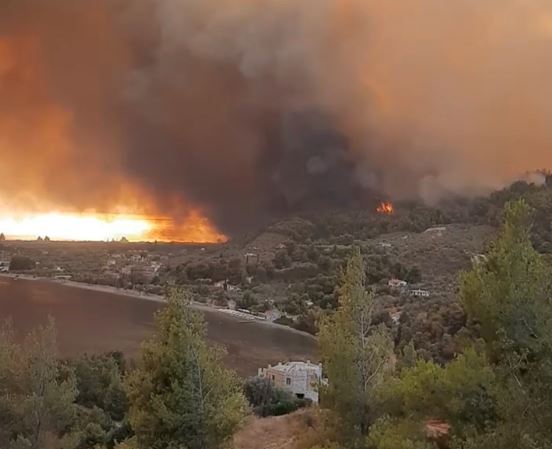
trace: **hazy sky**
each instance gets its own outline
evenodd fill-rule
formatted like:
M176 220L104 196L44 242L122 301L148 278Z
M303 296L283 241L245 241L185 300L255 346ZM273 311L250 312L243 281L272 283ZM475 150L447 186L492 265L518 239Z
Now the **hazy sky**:
M478 193L504 184L529 169L552 167L552 3L548 0L200 0L5 0L0 3L0 201L4 209L58 208L137 212L184 218L192 208L212 219L223 231L231 232L260 221L306 207L330 207L388 196L392 198L421 197L431 202L449 193Z

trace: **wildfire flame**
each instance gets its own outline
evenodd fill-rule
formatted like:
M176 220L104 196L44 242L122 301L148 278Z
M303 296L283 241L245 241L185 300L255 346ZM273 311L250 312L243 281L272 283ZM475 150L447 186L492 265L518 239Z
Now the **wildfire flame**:
M183 223L175 224L171 219L147 216L118 214L89 214L48 212L50 213L32 213L13 215L0 214L0 231L9 239L35 239L39 236L48 237L54 240L93 241L118 240L123 237L130 241L150 241L155 240L206 243L224 242L228 239L216 229L207 219L196 212L190 213Z
M384 202L381 202L377 208L376 209L377 212L381 214L391 215L394 214L394 207L392 203L388 201Z

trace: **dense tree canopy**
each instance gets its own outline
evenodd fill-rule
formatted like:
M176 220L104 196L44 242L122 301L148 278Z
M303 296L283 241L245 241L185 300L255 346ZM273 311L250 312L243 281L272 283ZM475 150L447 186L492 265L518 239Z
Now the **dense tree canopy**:
M460 300L468 320L460 346L464 349L450 362L442 364L419 358L412 343L394 355L387 349L385 334L371 323L369 312L374 299L364 290L362 260L356 254L347 265L337 312L322 324L320 338L321 349L330 383L324 392L322 405L328 409L331 423L338 419L338 430L324 436L317 447L328 447L339 442L347 448L360 447L371 449L431 449L438 448L471 449L544 449L552 447L552 328L551 275L550 266L533 247L531 236L533 217L531 209L524 200L506 203L500 232L485 258L479 260L461 279ZM378 367L389 367L385 376L377 377ZM370 348L370 358L363 356L364 350ZM357 437L344 438L343 433ZM358 382L368 378L371 382Z
M136 444L139 449L216 449L226 442L240 423L246 410L246 401L241 390L241 384L235 375L223 366L221 349L207 346L205 339L206 326L201 315L189 308L187 300L181 293L175 292L169 297L168 306L161 310L156 317L157 330L154 336L144 344L138 366L129 376L127 390L130 403L130 422L136 434Z
M517 448L548 447L552 446L552 304L551 299L552 271L541 255L533 249L530 238L531 222L530 208L524 200L507 204L505 211L505 221L499 237L490 250L487 261L464 276L461 291L461 298L475 332L485 340L488 352L498 379L496 405L499 418L486 434L475 436L468 447L483 447L491 441L496 448Z
M78 434L72 430L76 419L76 406L74 402L77 394L76 381L73 371L64 366L57 357L55 325L51 321L47 326L38 328L27 337L22 345L16 344L10 324L5 325L0 332L0 447L12 449L53 449L61 447L69 449L75 448L78 443Z

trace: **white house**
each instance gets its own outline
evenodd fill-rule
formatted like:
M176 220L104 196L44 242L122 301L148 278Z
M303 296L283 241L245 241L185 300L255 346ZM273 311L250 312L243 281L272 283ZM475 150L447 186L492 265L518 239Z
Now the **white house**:
M408 283L406 281L393 278L388 281L388 286L392 288L403 288L407 287Z
M479 265L487 262L488 260L487 256L484 254L477 254L471 257L471 261L473 265Z
M420 297L428 297L430 296L430 292L426 290L418 289L414 289L416 290L411 290L410 293L411 296Z
M445 226L439 226L437 227L431 227L425 230L424 233L436 233L440 235L447 230L447 227Z
M299 398L309 399L314 403L318 403L319 397L318 388L323 381L322 374L322 364L314 364L309 361L305 362L295 362L279 363L275 366L270 365L266 368L260 368L257 375L262 378L268 378L274 385L295 395Z
M398 325L400 323L400 319L402 315L402 311L396 309L389 312L390 317L394 324Z

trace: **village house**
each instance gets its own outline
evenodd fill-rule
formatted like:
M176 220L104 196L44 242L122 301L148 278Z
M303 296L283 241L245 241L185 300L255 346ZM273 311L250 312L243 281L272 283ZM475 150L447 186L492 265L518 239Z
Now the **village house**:
M428 228L423 232L426 233L436 233L441 234L447 230L446 226L439 226L437 227L432 227Z
M471 261L473 265L478 265L486 263L488 260L487 256L484 254L477 254L471 257Z
M296 362L279 363L275 366L270 365L266 368L260 368L258 372L258 377L263 378L267 378L277 387L293 394L300 398L310 399L313 403L318 403L319 399L319 392L318 394L319 385L323 382L322 373L322 365L309 362L311 361L304 362L294 361Z
M268 310L263 314L266 316L267 321L273 322L278 319L282 316L282 314L279 310L274 308L274 309Z
M428 297L430 296L430 292L426 290L419 289L415 289L410 291L410 296L421 297Z
M397 309L393 309L389 311L389 313L390 317L394 324L397 325L400 323L400 319L402 315L402 311Z
M408 284L406 281L393 278L388 281L388 286L395 289L406 288Z
M5 272L6 270L7 272L10 266L11 255L6 251L0 251L0 267L2 268L6 268Z
M60 280L67 281L72 279L72 276L70 275L58 275L54 276L55 279Z
M10 256L7 252L3 251L0 251L0 272L7 272L9 271L10 261Z
M242 290L239 286L230 284L227 278L226 280L218 281L214 283L214 287L221 289L228 292L238 292Z
M246 253L245 256L245 262L246 266L248 266L254 264L256 264L255 265L259 263L259 255L255 253Z
M137 264L131 266L130 272L130 276L133 283L137 283L146 284L151 282L156 274L155 270L149 264L145 263Z
M449 448L450 437L451 429L451 425L444 421L438 420L428 420L425 424L425 432L427 439L435 443L437 448L442 449Z

